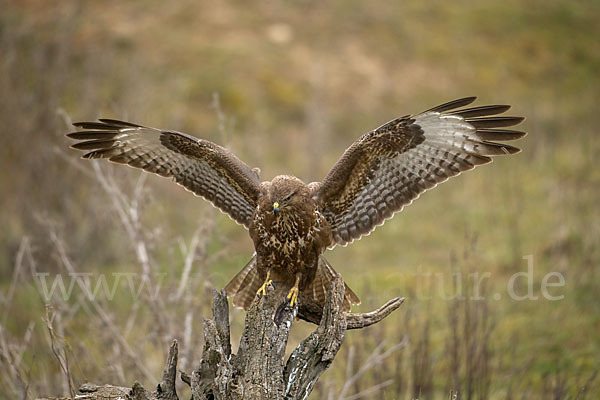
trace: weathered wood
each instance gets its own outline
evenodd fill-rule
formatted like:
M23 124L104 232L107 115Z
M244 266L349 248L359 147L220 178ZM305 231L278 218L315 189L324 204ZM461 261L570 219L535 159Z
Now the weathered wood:
M256 300L246 314L245 325L237 354L231 354L229 307L225 291L214 291L213 318L204 320L204 333L205 341L201 360L191 375L181 372L181 380L192 387L192 400L278 400L306 399L321 375L331 364L343 342L347 329L359 329L379 322L402 304L403 298L392 299L375 311L368 313L346 313L342 311L344 284L342 278L338 277L331 284L327 294L325 306L321 307L302 297L299 308L291 309L279 307L288 289L282 285L269 291L268 295ZM81 399L104 400L129 399L134 400L178 400L175 388L178 346L175 340L170 347L162 378L155 391L147 391L136 381L131 389L107 385L101 386L87 384L80 386ZM319 326L297 347L286 361L285 351L292 323L296 317L315 323Z
M176 384L178 353L178 342L174 339L169 349L166 364L161 382L157 385L156 394L156 398L162 400L178 400L175 384Z
M321 374L329 367L342 344L347 328L358 329L379 322L402 304L403 298L393 299L377 310L370 313L352 314L342 313L344 282L340 276L331 283L325 306L321 307L304 298L300 302L298 317L317 324L317 329L298 346L286 362L284 358L289 332L297 310L285 310L277 319L275 316L288 288L282 286L270 291L268 295L253 303L246 316L245 326L237 355L222 357L231 354L225 350L229 345L228 322L224 317L229 312L224 292L215 292L213 311L214 320L205 320L205 348L200 366L192 373L191 386L194 399L303 399L308 396ZM227 328L216 329L219 325Z
M343 298L345 289L343 280L339 277L331 284L321 320L317 329L295 349L288 360L284 372L284 380L286 384L285 399L304 399L309 395L320 376L331 364L343 342L347 326L345 315L342 311Z
M90 383L85 383L80 386L79 391L80 392L77 396L77 399L88 400L110 400L125 399L131 391L131 388L108 385L103 385L101 386ZM36 400L71 400L71 397L61 397L59 398L39 398Z
M229 310L229 306L226 291L223 289L218 292L214 289L213 294L213 309L212 307L213 318L225 355L230 357L231 353L230 333Z
M345 313L345 316L348 330L364 328L379 322L401 306L405 299L401 297L397 297L390 300L376 310L365 313ZM318 325L320 323L323 313L323 307L316 303L311 299L301 296L299 309L297 317L308 322Z
M283 372L285 353L289 333L295 314L294 310L283 311L277 324L275 320L275 315L284 298L287 291L282 284L278 289L272 290L268 295L253 303L246 316L245 326L237 355L234 359L236 375L231 389L226 394L228 399L280 399L284 397Z
M232 378L233 374L233 368L230 362L230 358L226 353L221 342L214 320L204 319L204 332L205 342L201 360L197 369L193 371L191 378L192 399L197 400L219 399L218 394L225 390L223 383L229 382Z
M110 385L98 385L90 383L85 383L79 387L79 394L75 397L79 400L122 400L126 399L131 400L178 400L175 388L177 366L178 354L178 344L175 339L171 345L168 352L166 365L163 372L163 376L161 382L159 382L155 391L151 392L145 389L139 382L135 382L131 388L122 387ZM70 398L40 398L39 400L61 400Z

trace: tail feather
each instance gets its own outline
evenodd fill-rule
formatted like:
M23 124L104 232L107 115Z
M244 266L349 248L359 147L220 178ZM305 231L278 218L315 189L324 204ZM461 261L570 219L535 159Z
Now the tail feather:
M247 264L227 285L224 289L229 297L233 297L233 305L247 310L250 306L256 294L262 283L259 276L256 266L256 256L254 256Z
M314 300L320 304L324 304L327 291L331 282L338 274L323 256L319 257L319 261L315 278L309 287L307 292L312 293ZM343 307L344 312L350 311L352 304L356 305L360 304L360 300L356 294L345 284L345 289Z
M259 276L256 266L256 256L253 256L244 268L229 282L225 288L227 295L232 298L233 305L247 310L256 296L257 291L263 283ZM312 296L313 300L322 305L325 303L326 294L329 288L331 282L338 274L324 257L320 257L314 279L309 286L305 289L305 293ZM356 294L345 284L345 290L343 306L344 311L350 311L352 304L356 305L360 304L360 300Z

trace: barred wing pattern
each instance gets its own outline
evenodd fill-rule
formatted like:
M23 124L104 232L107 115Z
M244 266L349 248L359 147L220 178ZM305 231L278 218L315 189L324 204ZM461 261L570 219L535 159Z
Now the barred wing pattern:
M70 147L87 151L82 158L106 158L113 162L125 164L172 179L176 182L197 195L202 196L234 220L247 228L257 204L257 200L260 194L260 182L256 173L248 166L226 149L211 142L173 131L163 131L126 122L102 118L97 122L78 122L73 125L84 130L68 134L69 138L81 140Z
M314 185L313 197L319 202L323 214L331 225L334 242L329 246L345 245L369 233L414 200L423 192L450 178L475 167L492 161L492 156L518 153L521 149L492 141L504 141L517 139L526 136L524 132L500 128L514 126L524 119L520 117L494 116L508 110L510 106L496 105L459 109L472 103L476 98L468 97L443 104L416 115L398 118L364 135L347 150L321 183Z

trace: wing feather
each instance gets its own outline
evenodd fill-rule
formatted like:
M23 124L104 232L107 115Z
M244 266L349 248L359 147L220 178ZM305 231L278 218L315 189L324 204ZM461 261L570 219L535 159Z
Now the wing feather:
M493 105L459 109L472 103L476 97L467 97L446 103L416 115L397 118L362 136L347 150L321 183L312 183L313 196L319 203L323 214L330 224L334 241L331 247L337 244L345 245L371 232L417 198L420 194L461 173L492 161L493 156L518 153L521 149L492 140L514 140L526 136L524 132L499 128L516 125L523 121L523 117L499 116L511 107L506 105Z
M73 125L84 130L71 133L66 136L80 141L70 147L86 151L82 158L105 158L113 162L124 164L166 177L170 177L177 183L196 194L206 199L237 222L247 227L257 204L257 200L260 193L260 182L256 173L248 166L226 149L211 142L178 132L164 131L127 122L109 119L100 119L100 122L78 122Z

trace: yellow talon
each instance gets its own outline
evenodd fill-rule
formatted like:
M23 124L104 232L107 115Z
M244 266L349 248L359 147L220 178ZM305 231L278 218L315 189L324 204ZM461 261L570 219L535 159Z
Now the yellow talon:
M257 296L259 297L268 295L267 294L267 287L269 286L273 286L272 281L272 280L268 279L270 280L265 281L265 283L261 286L257 292Z
M272 286L270 287L274 287L272 280L269 278L270 274L270 270L267 274L266 279L262 286L258 289L257 294L256 292L257 297L266 296L267 294L267 287Z
M289 292L287 296L287 298L289 301L289 305L290 307L294 307L297 303L297 300L299 291L298 287L292 287Z

